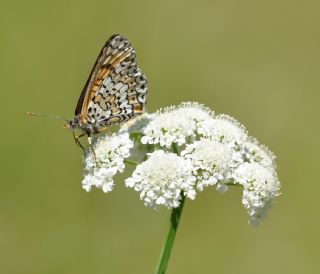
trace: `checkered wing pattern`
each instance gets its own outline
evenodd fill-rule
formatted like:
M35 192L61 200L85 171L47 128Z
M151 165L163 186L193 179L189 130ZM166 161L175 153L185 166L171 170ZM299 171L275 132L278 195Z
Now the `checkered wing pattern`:
M135 51L129 41L121 35L112 35L106 43L99 55L83 91L80 97L76 108L75 115L79 115L80 121L82 125L90 125L98 132L100 129L110 125L115 125L127 120L139 114L143 113L145 107L147 88L147 81L145 76L137 66Z

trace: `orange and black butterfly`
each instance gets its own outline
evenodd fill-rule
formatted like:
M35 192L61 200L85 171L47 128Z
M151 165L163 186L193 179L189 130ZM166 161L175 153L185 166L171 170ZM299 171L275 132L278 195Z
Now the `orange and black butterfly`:
M111 125L116 125L128 120L135 116L143 113L145 108L147 89L147 81L145 76L138 67L136 61L136 54L134 49L128 39L118 33L110 37L101 50L78 101L75 112L75 116L72 120L67 122L66 127L73 131L78 128L82 130L89 137L93 134L100 133L107 127ZM83 148L79 142L77 137L75 138L76 143ZM28 113L32 115L37 115L34 113Z

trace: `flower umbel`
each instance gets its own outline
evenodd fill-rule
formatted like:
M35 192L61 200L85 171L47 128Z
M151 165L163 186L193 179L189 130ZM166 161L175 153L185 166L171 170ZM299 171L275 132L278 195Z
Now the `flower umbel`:
M178 207L183 195L191 199L194 199L196 193L194 189L195 178L192 173L192 167L191 162L173 153L159 150L150 154L146 161L137 166L131 177L126 180L126 186L131 187L140 192L140 197L144 202L146 206L157 208L160 206L164 206L168 208L174 208Z
M214 112L200 104L194 103L183 103L176 107L169 107L152 114L144 114L123 124L118 132L110 136L105 135L94 140L93 146L96 156L96 160L89 149L84 158L85 167L84 171L83 188L89 191L94 186L108 192L112 190L114 185L113 177L118 172L124 172L125 162L135 164L135 169L130 177L124 181L126 186L140 192L140 197L146 206L154 208L178 208L185 197L192 199L196 198L196 193L207 187L214 186L218 192L226 192L229 186L236 184L243 187L242 203L249 213L249 222L255 226L265 216L273 201L279 194L280 184L275 171L275 157L266 147L261 145L253 138L248 136L247 130L232 117L225 115L214 116Z
M280 184L275 173L273 173L268 169L256 163L244 163L237 168L234 173L234 180L244 186L242 203L248 211L249 215L249 222L254 225L258 224L260 219L266 217L268 209L271 207L272 200L279 195Z
M237 152L230 147L226 144L213 140L206 138L187 145L185 149L181 154L187 159L191 160L193 167L193 172L197 179L197 189L202 191L204 186L217 185L217 190L222 191L222 192L227 190L223 183L226 180L231 179L232 171L238 164L242 162L241 154Z
M198 127L205 121L212 119L213 113L212 111L202 105L194 103L184 103L177 107L169 107L158 111L153 120L144 128L143 133L144 135L140 141L144 144L159 144L168 148L174 143L180 146L195 139L196 137Z
M114 134L110 136L106 135L99 137L93 141L92 148L94 149L95 155L88 149L84 157L84 178L82 182L82 186L86 191L90 191L93 185L94 186L101 189L105 192L108 192L112 190L114 184L113 180L113 176L118 172L123 172L125 167L124 159L130 157L130 150L134 144L130 138L128 133L123 133L121 134Z
M208 119L204 121L199 129L199 132L202 136L211 138L222 143L229 144L227 145L233 146L240 145L247 140L247 133L245 128L238 121L231 117L227 115L219 115L212 119Z

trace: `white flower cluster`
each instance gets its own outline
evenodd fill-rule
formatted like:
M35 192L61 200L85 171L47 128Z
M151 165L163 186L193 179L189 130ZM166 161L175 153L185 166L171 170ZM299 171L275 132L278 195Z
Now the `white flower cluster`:
M215 185L217 186L217 190L224 193L227 189L227 187L224 183L232 177L232 171L238 164L241 160L241 154L236 151L226 144L219 142L215 140L205 138L188 145L181 153L186 159L190 159L193 165L193 174L197 179L197 189L202 192L204 186Z
M143 130L142 132L144 136L140 139L143 144L159 144L168 148L175 142L178 146L185 144L189 140L194 140L202 123L211 118L213 114L210 110L201 105L193 103L184 103L178 107L170 107L160 110Z
M265 217L269 208L271 204L272 199L279 195L280 184L275 174L274 174L267 168L257 163L244 163L237 168L234 173L234 179L244 187L242 203L248 211L249 215L249 222L254 225L257 225L260 219Z
M118 171L123 172L125 167L124 163L124 159L130 157L130 149L134 146L134 142L130 139L128 133L123 133L119 134L114 134L110 136L106 135L100 137L94 140L92 144L92 149L94 150L94 154L89 148L84 157L84 178L82 182L82 186L86 191L90 191L93 185L94 186L101 189L105 192L110 192L113 188L114 183L113 181L113 177Z
M149 155L149 159L137 166L136 170L133 172L132 177L126 180L126 186L134 188L136 191L140 191L140 198L144 201L145 205L156 208L162 205L168 208L174 208L178 207L181 199L181 194L191 199L194 199L196 194L194 189L195 179L192 175L192 166L190 161L170 152L165 152L162 150L157 150Z
M227 115L219 115L213 118L205 120L199 127L199 132L202 136L211 138L222 143L228 144L230 146L235 146L240 145L247 140L247 133L244 127L238 121L231 117Z
M197 192L202 191L205 187L214 186L220 192L228 191L228 186L236 184L243 186L243 193L242 202L249 215L249 222L255 226L265 216L272 203L273 199L279 195L280 184L275 171L275 157L266 147L262 146L254 139L248 136L246 129L233 118L226 115L214 115L213 111L197 103L183 103L176 107L169 107L152 114L145 114L129 121L121 126L119 133L96 141L93 146L96 156L96 160L89 151L85 156L85 177L83 181L83 187L89 191L93 185L107 192L111 190L113 185L113 175L124 170L124 159L130 157L139 162L131 177L125 181L126 186L140 192L140 197L146 206L157 208L161 207L174 208L178 207L183 196L194 200Z

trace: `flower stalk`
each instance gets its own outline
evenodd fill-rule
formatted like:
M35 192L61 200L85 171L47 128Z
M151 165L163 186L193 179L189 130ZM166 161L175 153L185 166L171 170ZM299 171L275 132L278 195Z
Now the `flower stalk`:
M173 208L170 219L170 223L168 232L166 240L162 251L160 257L159 263L157 268L155 274L164 274L166 271L171 253L173 247L174 241L177 231L181 217L182 212L185 200L185 196L183 194L182 197L179 207L175 208Z
M131 160L126 159L125 158L124 163L129 164L135 166L137 166L139 164Z

